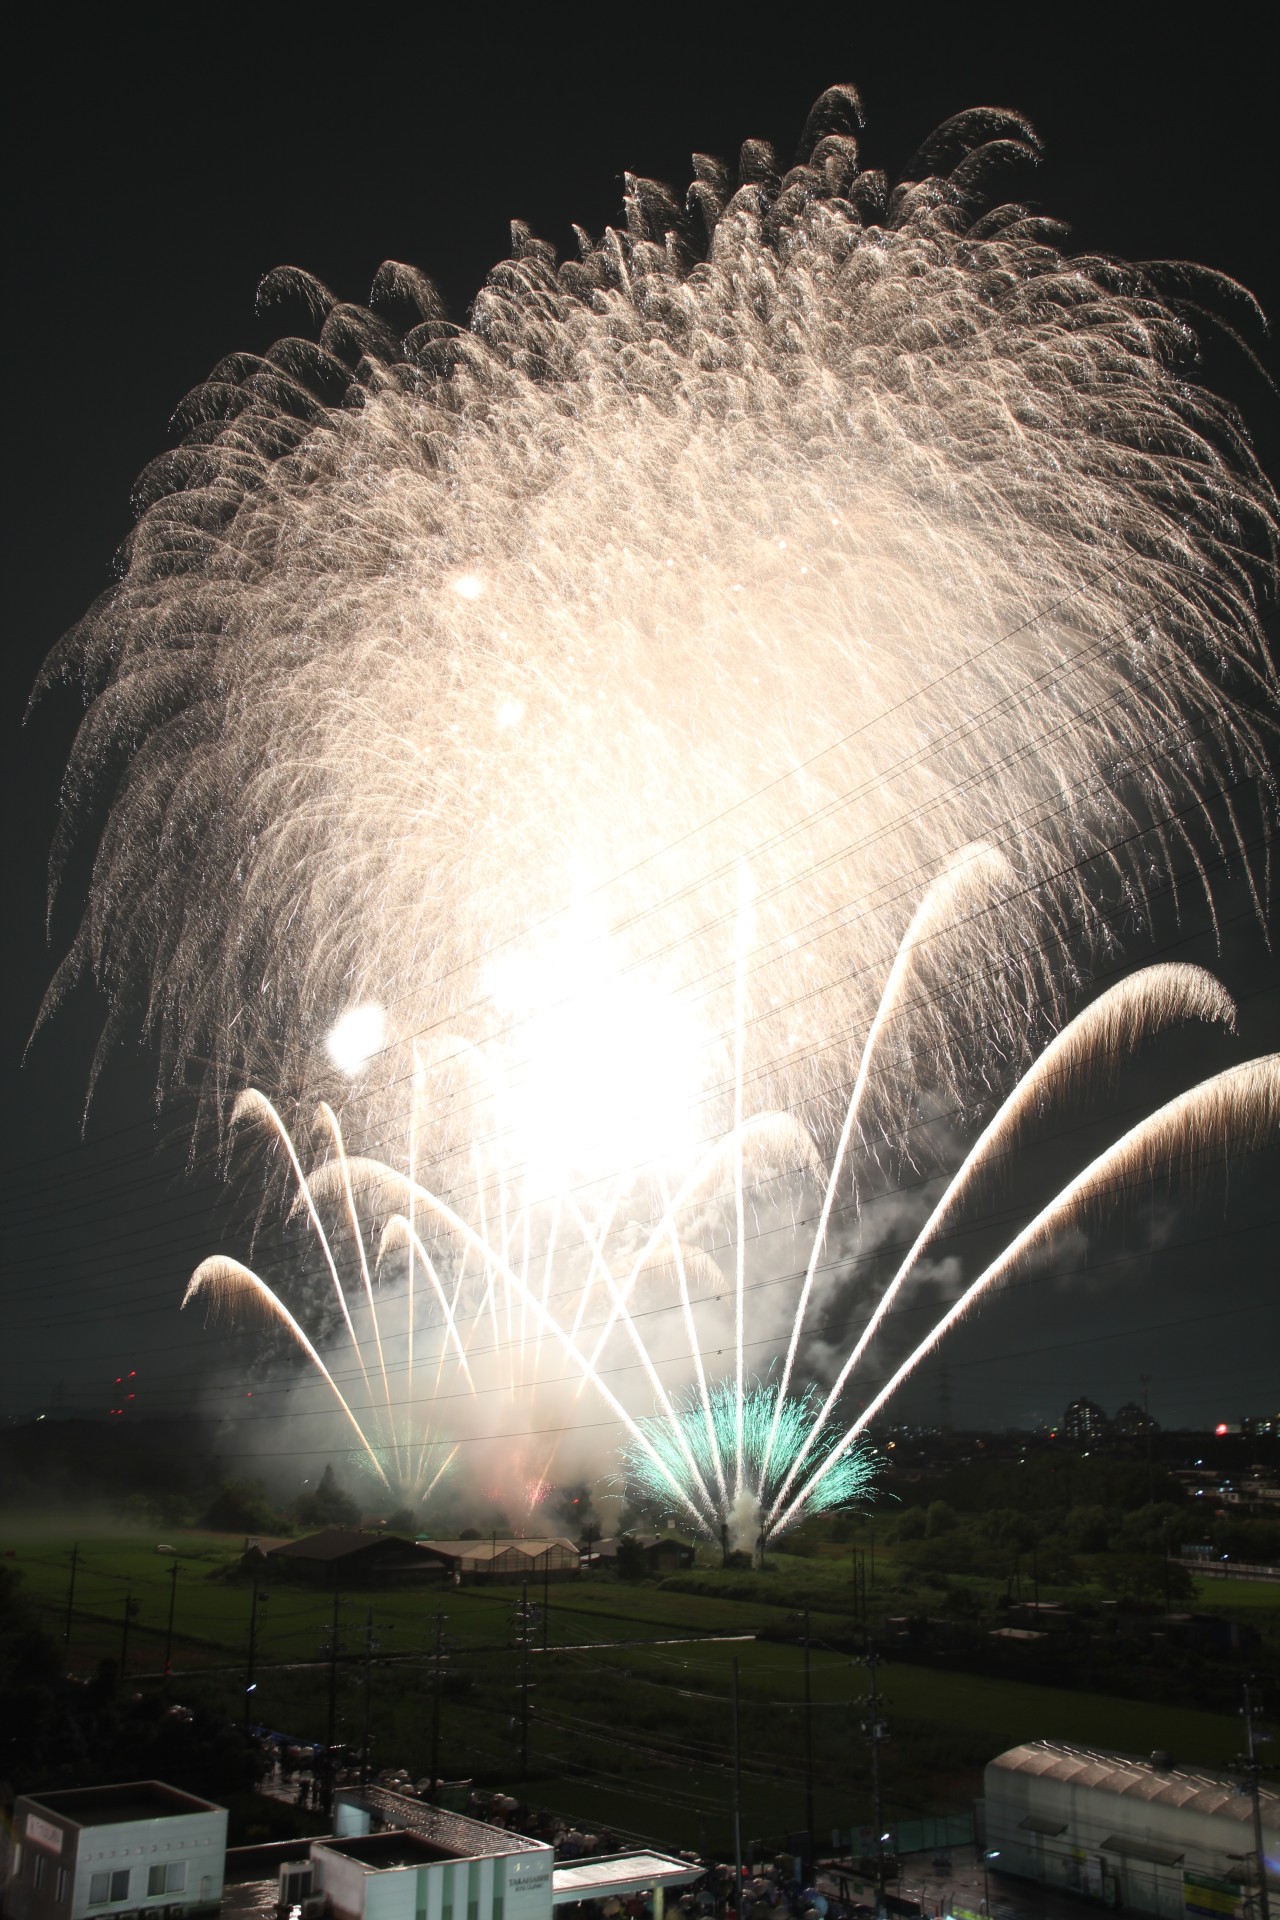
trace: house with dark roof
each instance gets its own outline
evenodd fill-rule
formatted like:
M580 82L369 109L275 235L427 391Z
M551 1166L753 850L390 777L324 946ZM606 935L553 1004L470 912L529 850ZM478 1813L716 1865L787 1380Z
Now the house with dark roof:
M331 1586L373 1586L428 1579L433 1571L417 1554L413 1542L391 1534L334 1528L274 1547L257 1560L257 1566L265 1575Z

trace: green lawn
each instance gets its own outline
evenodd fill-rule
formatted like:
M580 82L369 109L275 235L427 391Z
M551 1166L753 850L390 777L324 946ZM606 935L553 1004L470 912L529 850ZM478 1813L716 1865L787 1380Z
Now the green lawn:
M1210 1578L1195 1574L1194 1581L1196 1607L1228 1612L1239 1610L1271 1612L1280 1615L1280 1583L1254 1580Z

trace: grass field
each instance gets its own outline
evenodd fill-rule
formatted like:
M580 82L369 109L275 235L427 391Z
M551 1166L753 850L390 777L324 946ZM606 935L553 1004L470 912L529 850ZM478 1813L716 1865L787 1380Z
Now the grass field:
M770 1576L699 1576L700 1593L620 1584L606 1574L549 1588L547 1617L536 1624L527 1663L529 1797L578 1817L679 1846L726 1846L729 1832L734 1663L740 1691L744 1818L749 1833L777 1842L806 1825L804 1653L795 1640L714 1637L797 1632L796 1591L811 1591L810 1728L816 1830L864 1823L869 1816L865 1666L827 1640L848 1642L849 1604L830 1567L800 1560ZM274 1583L258 1611L253 1718L303 1740L325 1739L332 1687L335 1736L358 1750L368 1715L372 1764L428 1772L437 1710L443 1771L520 1789L522 1658L515 1644L518 1590L383 1590L339 1596L339 1659L323 1656L333 1616L332 1594ZM1239 1746L1238 1723L1228 1715L891 1662L879 1676L892 1738L882 1752L887 1806L902 1814L967 1810L991 1755L1025 1738L1054 1737L1139 1753L1165 1747L1186 1760L1219 1765ZM176 1555L156 1553L156 1536L87 1531L79 1537L68 1665L82 1675L121 1652L129 1599L128 1670L134 1684L161 1673L171 1598L174 1606L172 1695L242 1716L252 1587L238 1572L242 1538L194 1532L172 1534ZM64 1630L72 1542L63 1535L11 1531L0 1543L56 1634ZM1208 1581L1210 1604L1266 1605L1254 1592ZM447 1658L438 1699L431 1660L441 1611Z
M1193 1577L1196 1607L1230 1612L1243 1611L1280 1616L1280 1583L1258 1580L1213 1578L1197 1575Z

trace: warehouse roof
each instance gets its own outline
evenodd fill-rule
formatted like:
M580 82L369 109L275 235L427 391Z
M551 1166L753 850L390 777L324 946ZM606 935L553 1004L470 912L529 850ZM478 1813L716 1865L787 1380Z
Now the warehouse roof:
M494 1539L461 1539L457 1540L421 1539L416 1543L419 1548L451 1558L464 1559L482 1563L514 1553L531 1560L540 1558L551 1549L561 1549L577 1557L581 1553L576 1543L565 1537L535 1538L500 1538Z
M380 1544L393 1545L408 1550L412 1544L398 1535L379 1532L366 1532L335 1527L326 1529L300 1540L291 1541L272 1549L268 1557L285 1557L319 1561L335 1560Z
M1205 1770L1156 1765L1140 1758L1046 1740L1027 1742L994 1758L991 1767L1156 1804L1229 1818L1244 1825L1251 1821L1251 1801L1234 1777ZM1260 1790L1265 1825L1280 1826L1280 1793L1265 1787Z

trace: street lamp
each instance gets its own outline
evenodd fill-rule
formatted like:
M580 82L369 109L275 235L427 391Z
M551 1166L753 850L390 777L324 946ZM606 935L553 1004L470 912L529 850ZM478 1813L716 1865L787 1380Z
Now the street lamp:
M989 1863L996 1860L1001 1856L999 1850L984 1850L982 1855L984 1884L984 1912L989 1918L990 1914Z

